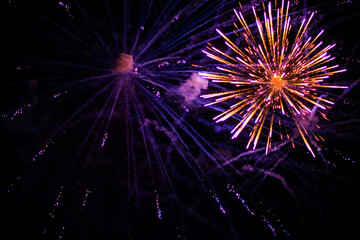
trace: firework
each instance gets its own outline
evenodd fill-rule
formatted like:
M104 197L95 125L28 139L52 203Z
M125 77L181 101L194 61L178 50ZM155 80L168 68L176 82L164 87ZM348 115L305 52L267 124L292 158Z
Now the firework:
M338 65L326 66L331 61L335 59L327 53L336 45L332 44L322 48L322 42L317 41L324 31L320 31L315 37L307 37L307 31L314 14L313 12L308 18L304 17L293 38L291 32L292 24L289 12L290 1L285 5L283 0L280 8L274 9L269 1L267 8L263 3L263 20L259 17L256 8L252 7L253 14L256 22L254 29L249 27L241 11L234 10L235 15L242 28L238 28L237 23L233 23L236 28L235 34L242 33L244 47L239 47L225 34L221 30L217 29L218 34L225 40L225 44L234 54L229 54L216 48L210 44L203 52L210 58L220 63L216 71L199 73L203 78L210 79L216 83L233 85L233 89L200 96L204 98L217 98L212 102L204 106L209 106L225 102L236 101L229 108L214 118L218 123L224 121L235 115L239 115L242 119L231 131L233 139L238 137L245 127L253 123L247 148L252 144L255 149L263 132L268 128L267 134L266 153L271 149L271 142L274 130L279 128L281 140L283 136L281 125L288 125L283 119L292 119L308 150L315 156L309 142L309 138L322 139L319 135L312 130L307 129L306 123L313 115L317 108L324 110L328 109L335 103L320 94L321 89L337 88L336 89L347 87L322 84L324 80L337 73L344 72L346 69L338 70ZM288 131L284 134L291 140L292 134ZM325 112L320 115L326 118Z
M33 88L29 95L31 104L21 104L14 113L7 113L0 115L4 121L30 117L28 121L23 120L23 125L32 125L33 132L44 133L44 129L33 122L46 120L49 130L41 137L46 140L37 145L30 157L35 168L41 173L42 166L55 158L62 167L55 172L63 176L47 181L51 189L59 190L57 185L62 186L56 196L69 196L70 189L80 189L83 194L79 208L87 212L94 196L98 196L98 192L91 182L102 168L111 162L111 170L117 169L115 175L119 180L109 182L114 185L112 193L125 189L126 200L120 198L118 202L133 202L135 207L126 207L130 217L148 209L140 208L140 202L151 195L156 195L152 199L153 214L160 220L169 218L169 205L163 200L177 200L178 183L192 185L192 178L196 178L200 188L208 194L210 199L217 191L208 181L207 171L215 166L218 160L224 161L223 156L185 119L201 90L207 87L208 80L204 80L196 74L186 53L202 48L202 44L189 44L189 36L199 38L207 32L209 26L206 21L218 5L207 1L193 1L180 6L180 1L170 1L163 7L156 1L140 1L106 1L97 5L97 0L89 3L73 2L50 2L30 5L24 2L8 16L15 25L23 12L27 21L21 21L17 31L7 30L14 40L6 41L7 34L1 35L1 41L6 43L11 60L8 64L13 71L21 72L24 65L24 78L36 71L42 77L35 77L28 81ZM63 202L64 197L57 197L54 208L48 213L42 208L43 213L38 215L50 215L52 220L61 222ZM59 233L51 230L56 223L52 221L41 227L44 237ZM209 162L199 164L199 151ZM180 169L187 169L184 173L192 176L180 178L183 174ZM36 110L44 114L30 115ZM56 152L57 157L52 154L57 149L64 149ZM59 109L61 114L51 115ZM96 189L106 188L106 183ZM123 218L124 222L136 221ZM16 33L21 33L25 38L19 37ZM38 196L29 196L34 200Z

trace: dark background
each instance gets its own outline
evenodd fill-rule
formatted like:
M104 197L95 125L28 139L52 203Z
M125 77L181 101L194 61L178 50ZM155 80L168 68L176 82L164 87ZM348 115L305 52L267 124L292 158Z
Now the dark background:
M179 128L177 130L187 144L189 150L179 143L169 144L169 136L153 127L154 136L174 191L169 185L163 171L156 161L152 163L156 173L153 177L145 160L146 152L136 120L140 118L133 109L123 115L125 100L120 100L119 107L110 124L109 138L103 150L94 150L89 143L78 153L90 126L98 115L106 96L101 97L65 127L60 127L81 105L102 87L88 83L83 90L54 100L53 94L83 86L70 84L79 79L102 74L124 50L116 51L113 33L122 41L122 35L135 36L138 20L147 15L147 10L140 15L139 10L145 1L133 1L129 8L124 10L122 1L110 1L112 17L108 16L105 1L68 1L69 11L57 1L1 1L0 14L0 82L0 114L12 113L29 102L32 106L24 109L24 113L16 116L13 120L3 114L0 120L1 135L0 144L2 186L1 193L2 239L263 239L359 239L359 189L360 185L359 152L359 74L360 66L359 3L355 1L300 1L293 7L300 14L317 11L311 28L315 32L325 28L322 40L326 44L337 43L331 54L336 57L336 63L347 69L346 73L335 75L329 79L339 84L351 86L351 90L342 96L342 91L330 91L337 104L327 113L331 121L319 120L320 132L326 140L321 146L324 158L312 158L298 138L298 147L292 149L289 145L265 157L261 152L243 157L219 171L191 137ZM190 64L209 64L201 52L205 45L193 46L217 35L213 27L230 27L231 9L238 6L236 1L214 1L204 4L195 11L184 1L157 1L153 3L138 48L144 47L157 28L165 24L182 9L187 9L143 58L167 56L175 52L189 62L179 72L179 79L185 80L181 71L196 71ZM227 158L243 153L248 138L231 141L226 124L219 127L211 121L214 113L198 104L191 105L188 113L183 110L181 99L171 94L165 95L163 103L169 105L212 146ZM189 151L203 171L199 179L180 154ZM195 27L196 20L204 21L213 19L180 42L175 40ZM149 108L144 110L149 119L157 119L157 113ZM49 142L45 153L34 162L33 157ZM235 186L242 198L238 200L227 186ZM168 19L159 19L162 10L169 7ZM157 217L156 198L158 194L162 220ZM125 128L129 122L135 127L131 136ZM129 139L125 136L130 136L133 148L132 156L127 146ZM129 23L122 31L124 11ZM188 4L194 7L207 1L193 1ZM128 37L125 46L131 46L134 38ZM130 155L136 164L126 161ZM275 229L275 237L266 221ZM136 183L132 175L132 171L137 173ZM220 205L225 209L226 215L219 210ZM163 72L153 78L162 79ZM172 47L170 43L173 38L177 43ZM99 36L104 39L104 44L98 41ZM249 7L250 1L241 4ZM89 139L96 139L94 132ZM190 166L195 166L189 158Z

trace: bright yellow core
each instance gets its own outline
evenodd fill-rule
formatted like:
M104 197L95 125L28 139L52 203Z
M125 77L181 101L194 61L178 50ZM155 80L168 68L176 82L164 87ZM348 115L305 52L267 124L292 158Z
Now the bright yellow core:
M283 87L285 87L285 80L284 80L279 76L275 75L271 78L270 82L275 90L282 90Z

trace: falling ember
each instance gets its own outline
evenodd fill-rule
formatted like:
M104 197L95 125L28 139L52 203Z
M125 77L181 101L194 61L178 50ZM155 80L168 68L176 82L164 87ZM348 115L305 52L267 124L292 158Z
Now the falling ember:
M27 104L23 106L18 109L14 112L13 113L1 114L0 117L1 118L7 119L6 118L13 120L16 116L23 114L25 110L29 110L31 108L31 104Z
M83 211L86 206L88 199L90 193L91 195L91 191L90 190L86 190L86 191L82 205L82 209Z
M101 148L104 148L106 141L108 137L108 132L105 132L105 134L103 136L101 144Z
M124 53L122 53L118 59L117 58L114 70L115 73L124 73L129 72L133 70L134 61L132 56Z
M156 201L157 215L158 219L160 219L161 221L162 217L162 213L160 208L159 197L156 190L155 189L156 197Z
M231 49L232 53L226 53L209 44L203 52L210 58L218 62L219 66L212 72L200 72L199 75L204 78L220 84L229 84L233 86L231 90L200 96L204 98L217 98L204 106L209 106L231 100L238 101L213 119L217 122L222 122L233 116L238 114L242 119L232 131L233 139L238 137L241 132L250 123L254 124L247 147L253 144L254 150L258 143L260 136L263 131L265 123L269 123L267 132L266 153L270 151L273 132L279 132L281 139L284 134L290 139L293 135L287 127L286 132L281 131L285 125L284 118L291 118L295 124L298 133L302 138L306 146L314 157L316 157L309 143L309 139L313 141L314 132L297 119L304 119L313 115L312 111L318 108L325 110L330 108L334 103L320 96L320 90L333 89L344 89L348 87L329 85L324 85L323 81L335 74L346 71L345 69L338 70L338 65L328 66L326 65L335 58L328 55L328 51L333 48L335 44L321 48L322 42L316 42L323 32L322 30L316 37L307 37L307 30L314 13L312 13L308 19L304 17L294 37L289 31L293 29L289 13L290 1L285 5L283 0L279 9L273 9L270 1L267 8L263 5L263 19L259 19L256 8L252 7L256 23L254 29L250 29L242 13L234 10L236 17L242 26L240 30L234 22L237 32L242 32L244 39L245 45L242 49L229 39L227 35L218 30L216 30L225 41L225 45ZM320 114L326 119L325 113Z
M33 160L34 163L40 156L44 154L50 145L51 144L55 143L50 139L49 139L43 148L36 154L35 155L32 160Z
M219 206L219 210L225 215L226 215L226 211L222 205L219 198L218 198L216 194L213 194L212 196L213 200L214 198L215 200ZM211 193L213 192L211 191L210 191Z

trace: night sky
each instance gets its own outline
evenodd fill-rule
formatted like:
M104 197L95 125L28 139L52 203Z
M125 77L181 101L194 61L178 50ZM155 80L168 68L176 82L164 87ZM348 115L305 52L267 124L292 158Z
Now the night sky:
M360 35L359 31L360 3L356 1L291 1L290 11L294 29L300 25L302 17L316 12L306 34L313 37L324 28L320 41L325 45L337 43L329 54L335 58L334 63L348 70L330 77L327 81L333 85L348 86L347 90L331 89L320 92L335 102L332 108L325 111L328 120L316 116L309 125L320 125L319 134L326 140L315 143L315 159L309 152L298 133L293 135L294 149L290 141L274 141L274 150L265 156L266 134L262 135L257 150L247 150L246 145L252 128L248 127L233 141L230 132L240 118L234 117L222 123L215 123L212 118L228 106L204 107L208 101L198 97L197 89L201 94L232 90L210 82L208 87L199 87L198 82L186 87L194 73L215 69L217 63L206 57L203 51L209 43L229 52L215 29L220 29L233 39L234 8L240 10L238 0L204 0L183 1L177 0L90 0L48 1L5 0L0 5L0 103L1 218L6 222L1 225L1 239L359 239L360 189L359 129L360 117ZM261 9L261 0L241 1L243 15L252 23L252 4ZM116 70L122 53L132 56L134 63L128 70ZM241 49L243 42L239 39L235 41Z

